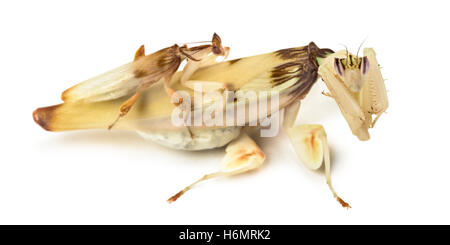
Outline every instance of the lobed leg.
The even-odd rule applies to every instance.
[[[220,170],[216,172],[204,175],[203,177],[193,183],[189,185],[167,200],[170,203],[175,201],[194,186],[199,183],[206,180],[218,177],[230,176],[238,174],[259,168],[263,163],[265,159],[265,155],[262,151],[250,137],[246,134],[242,133],[239,137],[230,143],[226,148],[226,153],[224,158],[222,162]]]
[[[350,208],[350,205],[337,195],[332,185],[331,178],[331,168],[329,147],[327,141],[327,136],[322,125],[308,124],[294,126],[295,122],[300,106],[300,102],[296,102],[285,109],[285,113],[283,127],[293,146],[298,157],[303,163],[307,167],[312,170],[318,170],[324,163],[325,167],[325,172],[326,182],[330,189],[333,195],[342,206],[346,208]]]

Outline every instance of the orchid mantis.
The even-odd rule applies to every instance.
[[[171,122],[173,110],[182,107],[182,113],[187,112],[187,119],[194,114],[194,109],[199,107],[202,114],[206,107],[220,100],[222,106],[214,112],[227,114],[229,110],[248,109],[254,101],[260,102],[267,97],[267,91],[277,93],[277,107],[269,109],[267,116],[274,117],[284,109],[284,115],[282,127],[292,143],[295,152],[308,169],[316,170],[324,164],[326,181],[333,195],[343,207],[351,207],[336,192],[332,186],[330,166],[331,162],[325,129],[320,125],[295,125],[301,101],[308,93],[319,77],[324,81],[329,91],[328,95],[336,101],[353,134],[361,140],[366,140],[370,138],[368,130],[373,127],[380,116],[388,107],[387,95],[374,50],[366,47],[362,58],[345,51],[334,52],[329,49],[321,49],[312,42],[306,46],[279,50],[275,52],[227,61],[217,62],[216,58],[220,56],[227,57],[230,48],[222,46],[220,38],[214,34],[211,44],[191,47],[175,45],[146,56],[143,45],[136,53],[134,61],[109,72],[79,84],[65,91],[62,96],[64,103],[54,106],[40,108],[33,112],[34,121],[48,131],[57,131],[102,128],[135,131],[146,138],[169,147],[182,150],[203,150],[225,146],[226,153],[219,170],[204,176],[175,194],[167,200],[173,202],[197,184],[208,179],[235,175],[261,167],[266,157],[263,151],[243,129],[252,123],[247,110],[242,124],[229,124],[209,126],[204,124],[184,126],[176,126]],[[218,94],[195,105],[187,104],[196,95],[199,83],[204,94]],[[249,92],[257,94],[253,100],[240,95]],[[183,91],[187,97],[173,97],[177,91]],[[187,59],[184,70],[178,71],[181,61]],[[236,122],[239,113],[235,113],[231,121]],[[228,92],[234,92],[234,97],[223,96]],[[263,118],[258,115],[256,121],[261,122]]]

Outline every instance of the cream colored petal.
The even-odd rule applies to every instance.
[[[312,170],[316,170],[322,166],[324,153],[324,146],[321,140],[321,135],[325,133],[321,125],[313,125],[309,124],[307,125],[299,125],[291,128],[287,128],[286,132],[293,145],[293,146],[298,157],[305,166]]]
[[[134,93],[139,85],[140,79],[135,78],[133,72],[132,63],[128,63],[112,70],[78,84],[68,89],[62,93],[61,98],[66,102],[95,102],[115,99]]]

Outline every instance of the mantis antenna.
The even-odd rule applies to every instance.
[[[357,58],[360,56],[358,56],[360,49],[364,43],[367,39],[367,36],[361,43],[359,46],[358,50],[357,51],[356,56]]]
[[[194,58],[190,55],[186,53],[181,49],[180,48],[180,52],[190,59],[196,61],[201,61],[199,60]]]
[[[176,43],[179,44],[181,46],[185,44],[193,44],[206,43],[210,43],[213,41],[198,41],[196,42],[192,42],[180,43]]]
[[[346,52],[347,60],[349,60],[349,54],[347,46],[343,44],[338,44],[341,45],[346,49]]]

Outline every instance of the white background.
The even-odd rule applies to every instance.
[[[449,44],[449,7],[447,1],[276,1],[205,1],[201,2],[139,1],[85,1],[3,1],[0,5],[1,128],[0,185],[0,223],[5,224],[442,224],[450,224],[449,135]],[[145,44],[148,53],[178,43],[209,39],[213,32],[217,32],[231,49],[230,58],[238,58],[307,44],[312,40],[321,48],[342,49],[344,43],[353,53],[366,37],[365,47],[375,47],[389,93],[390,106],[371,133],[371,140],[363,143],[353,136],[334,102],[319,94],[325,87],[320,79],[305,101],[298,123],[320,123],[326,127],[332,152],[332,174],[336,191],[354,207],[346,211],[332,198],[322,174],[307,170],[298,160],[286,136],[282,133],[277,137],[257,140],[268,157],[262,168],[247,174],[203,183],[172,204],[165,203],[167,198],[192,181],[216,169],[224,153],[224,149],[201,152],[186,152],[171,150],[144,140],[134,133],[103,130],[53,133],[42,130],[32,119],[32,111],[38,107],[60,103],[60,92],[76,83],[130,61],[139,45]]]

